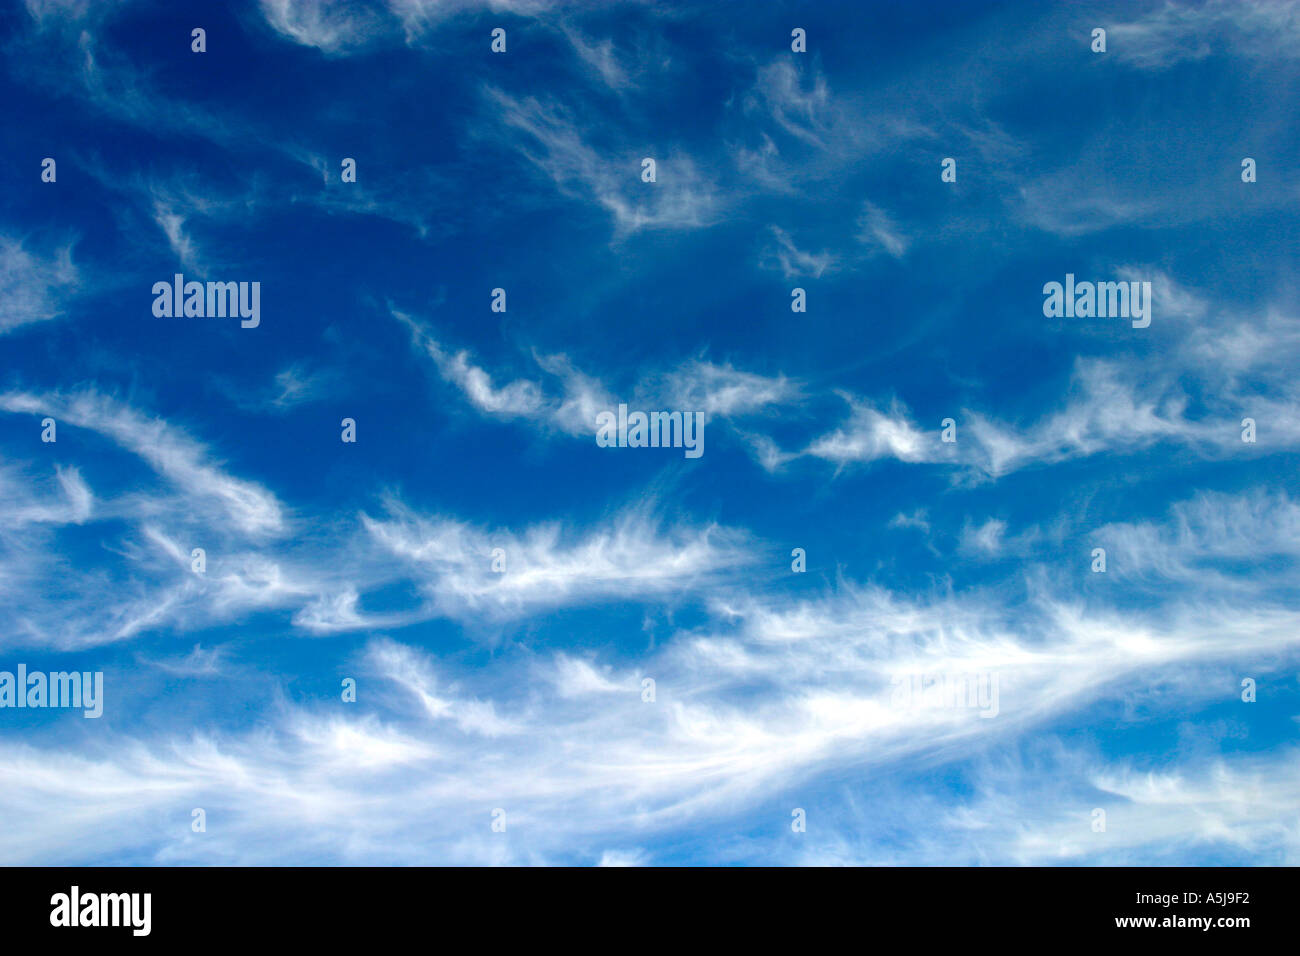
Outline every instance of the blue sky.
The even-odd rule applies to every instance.
[[[0,670],[103,671],[105,713],[0,708],[0,861],[71,864],[1295,864],[1300,858],[1297,560],[1300,330],[1295,267],[1299,3],[563,4],[539,0],[199,4],[26,2],[0,14],[5,158],[0,240]],[[597,447],[596,415],[618,408],[703,413],[706,450]],[[190,281],[260,282],[260,320],[154,316],[152,286],[180,272]],[[1150,282],[1152,319],[1045,317],[1044,284],[1081,280]],[[903,675],[997,675],[999,712],[899,705],[894,682]]]

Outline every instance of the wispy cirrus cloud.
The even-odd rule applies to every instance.
[[[571,437],[595,437],[597,414],[618,406],[613,387],[581,371],[566,355],[533,352],[532,359],[546,377],[539,379],[498,377],[479,364],[467,349],[452,351],[441,344],[426,325],[402,311],[392,310],[393,316],[410,330],[414,347],[429,357],[442,379],[460,390],[470,405],[483,414],[494,418],[529,422]],[[767,376],[695,357],[668,371],[648,375],[630,384],[621,401],[649,407],[703,412],[708,420],[744,417],[801,401],[802,385],[784,375]]]
[[[789,234],[778,226],[769,226],[769,231],[774,242],[766,247],[762,255],[761,262],[765,267],[778,269],[786,279],[794,279],[802,277],[819,278],[836,267],[836,257],[825,250],[815,253],[798,248]]]
[[[314,48],[327,55],[350,55],[361,51],[382,38],[392,36],[394,23],[382,8],[365,4],[335,2],[331,0],[304,2],[300,0],[260,0],[259,8],[266,22],[275,32],[297,44]]]
[[[488,618],[515,617],[547,607],[570,606],[598,600],[691,594],[753,562],[745,532],[714,525],[661,528],[644,507],[622,512],[605,529],[576,534],[557,524],[536,525],[519,534],[506,530],[490,532],[450,518],[417,514],[397,500],[390,500],[386,517],[363,516],[363,525],[379,545],[410,564],[438,612],[466,619],[481,615]]]
[[[80,287],[80,272],[72,260],[72,244],[68,243],[45,255],[29,250],[27,243],[11,235],[0,235],[0,317],[0,336],[23,326],[54,319],[64,312],[66,298]]]
[[[1164,69],[1185,61],[1228,53],[1251,57],[1295,57],[1295,42],[1300,36],[1300,6],[1292,0],[1245,0],[1238,2],[1215,0],[1192,6],[1166,1],[1149,7],[1138,16],[1107,25],[1109,43],[1122,61],[1143,70]]]
[[[625,151],[612,156],[591,145],[572,112],[557,103],[545,102],[533,97],[519,98],[489,85],[484,90],[485,101],[491,105],[493,116],[511,131],[505,143],[545,175],[565,197],[589,201],[612,218],[616,237],[647,229],[696,229],[712,225],[721,211],[721,195],[690,157],[676,151],[652,157],[657,163],[656,182],[642,182],[642,155]]]
[[[274,534],[285,530],[286,518],[282,506],[275,496],[256,484],[230,475],[213,462],[204,446],[179,429],[158,418],[151,418],[116,400],[93,391],[69,393],[45,393],[11,392],[0,394],[0,409],[14,414],[47,415],[72,426],[98,431],[147,463],[161,475],[197,498],[210,500],[245,532],[257,534]]]
[[[1141,614],[1084,613],[1076,599],[1038,589],[1030,606],[1011,614],[994,591],[904,596],[875,586],[841,586],[836,591],[790,600],[733,593],[714,607],[712,620],[645,658],[507,653],[493,680],[388,638],[368,642],[361,662],[371,703],[352,717],[311,704],[282,707],[270,734],[225,734],[160,742],[120,739],[100,754],[58,761],[68,774],[30,773],[50,752],[6,743],[0,805],[18,814],[42,800],[70,809],[97,793],[96,813],[82,825],[27,828],[0,841],[6,860],[62,858],[85,840],[155,860],[261,862],[267,827],[278,833],[276,849],[336,863],[358,858],[396,863],[422,852],[467,862],[491,862],[501,850],[471,839],[492,807],[505,807],[523,859],[572,860],[575,841],[600,847],[626,839],[628,814],[646,839],[767,802],[774,785],[795,793],[844,761],[885,769],[970,754],[1126,689],[1149,695],[1149,674],[1180,682],[1176,702],[1150,695],[1146,707],[1178,707],[1234,694],[1211,675],[1243,652],[1295,655],[1295,612],[1215,591],[1189,605],[1173,599]],[[960,833],[961,853],[1004,862],[1105,859],[1118,853],[1133,861],[1225,840],[1253,848],[1280,822],[1284,799],[1243,800],[1193,770],[1140,775],[1123,767],[1075,764],[1032,783],[974,768],[979,797],[972,805],[939,800],[938,831]],[[974,673],[1000,675],[999,717],[988,721],[972,711],[899,707],[890,682],[898,673]],[[409,520],[380,530],[393,544],[432,568],[463,552],[464,531]],[[1002,828],[964,827],[984,818],[979,800],[1009,791],[1032,796],[1045,780],[1069,780],[1070,798],[1027,803],[1017,838]],[[847,836],[870,828],[849,824],[797,851],[812,858],[844,853],[883,862],[927,862],[928,840],[888,853]],[[141,824],[140,812],[184,814],[202,804],[226,820],[217,841],[192,841],[181,826],[170,836]],[[514,594],[579,599],[555,565],[539,576],[526,567]],[[611,542],[567,552],[595,562],[582,580],[625,581]],[[1202,825],[1207,806],[1249,825],[1253,836],[1231,837]],[[1258,779],[1273,757],[1225,761],[1231,780]],[[1091,807],[1106,807],[1114,839],[1097,839],[1088,824]],[[1140,820],[1157,812],[1165,819],[1156,840]],[[331,771],[346,765],[367,767],[367,778]],[[655,681],[655,701],[642,700],[643,678]],[[428,813],[452,824],[436,829],[422,824]],[[1260,514],[1253,532],[1268,534],[1268,515]],[[572,812],[555,818],[559,793]],[[284,805],[284,788],[303,799]],[[532,559],[538,541],[520,542]]]

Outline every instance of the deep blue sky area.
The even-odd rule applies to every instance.
[[[560,3],[553,0],[187,3],[26,0],[0,12],[0,819],[0,862],[54,864],[1296,864],[1300,540],[1296,124],[1300,3],[1284,0],[1082,3]],[[699,416],[705,450],[600,446],[597,418],[618,408]],[[259,319],[154,314],[154,283],[257,283]],[[1145,290],[1150,316],[1050,316],[1045,287],[1067,277]],[[18,665],[30,672],[102,674],[102,717],[75,707],[13,707]],[[983,687],[993,701],[899,700],[900,681]]]

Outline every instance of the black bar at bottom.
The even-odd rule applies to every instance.
[[[1027,937],[1039,941],[1094,939],[1188,942],[1192,937],[1223,945],[1293,935],[1296,868],[1022,868],[737,869],[556,870],[404,868],[0,868],[0,925],[5,939],[76,942],[157,940],[165,943],[271,941],[299,944],[396,939],[433,931],[432,944],[448,929],[482,942],[588,942],[599,944],[735,943],[750,940],[771,945],[783,935],[823,941],[889,939],[900,933],[927,944]]]

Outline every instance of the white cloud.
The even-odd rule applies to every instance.
[[[90,519],[94,510],[94,495],[76,467],[55,465],[54,475],[57,494],[47,481],[39,493],[32,493],[40,484],[14,468],[0,465],[0,500],[5,501],[5,508],[0,513],[0,530],[21,528],[30,524],[82,524]]]
[[[597,670],[593,664],[585,660],[562,653],[556,655],[551,678],[560,696],[566,698],[578,697],[591,694],[600,694],[627,691],[636,684],[626,680],[620,681],[612,680],[603,672]]]
[[[859,241],[882,250],[895,259],[902,259],[909,247],[909,240],[890,216],[883,209],[868,201],[859,220]]]
[[[770,245],[764,250],[760,264],[765,268],[778,268],[786,279],[794,279],[804,277],[818,278],[836,268],[837,260],[834,255],[824,250],[819,253],[807,252],[799,249],[788,234],[781,228],[773,225],[768,228],[775,241],[775,245]]]
[[[183,431],[160,419],[152,419],[121,403],[91,390],[67,394],[10,392],[0,394],[0,409],[13,413],[54,417],[58,423],[90,429],[107,436],[123,448],[136,455],[188,494],[215,502],[245,532],[255,534],[275,534],[284,530],[286,520],[281,506],[275,496],[256,484],[229,475],[210,460],[207,449]]]
[[[728,363],[718,364],[701,360],[691,360],[669,373],[662,384],[655,388],[657,395],[656,405],[665,408],[703,411],[708,419],[720,417],[741,417],[775,406],[793,404],[801,399],[801,386],[782,375],[770,377],[738,369]]]
[[[1260,865],[1293,865],[1300,856],[1300,832],[1289,796],[1298,784],[1294,752],[1180,761],[1164,754],[1140,767],[1132,761],[1110,761],[1048,740],[1026,756],[978,760],[967,775],[969,794],[958,798],[926,788],[923,780],[914,780],[909,788],[882,781],[869,808],[854,804],[824,813],[820,827],[810,831],[791,862],[807,865],[910,865],[917,866],[1190,865],[1207,850],[1233,854]],[[1093,829],[1097,809],[1105,812],[1105,830]],[[901,831],[911,834],[907,845],[900,848],[896,835]]]
[[[719,526],[659,528],[643,508],[626,511],[607,523],[577,536],[555,524],[536,525],[519,534],[507,531],[490,532],[453,519],[420,515],[390,498],[387,518],[362,517],[365,528],[381,547],[411,564],[438,612],[467,620],[512,618],[548,607],[573,606],[600,600],[684,594],[725,577],[751,562],[744,535]],[[492,571],[493,549],[504,550],[505,573]]]
[[[387,33],[390,28],[388,17],[360,4],[330,0],[260,0],[260,9],[267,23],[278,33],[298,44],[313,47],[328,55],[345,55],[357,52]]]
[[[54,319],[64,311],[65,297],[77,290],[80,284],[79,270],[72,264],[70,244],[55,250],[48,256],[30,252],[21,241],[11,236],[0,235],[0,304],[0,336],[24,325]]]
[[[611,89],[619,91],[630,89],[635,85],[616,50],[612,40],[608,38],[597,41],[585,35],[579,30],[571,26],[565,26],[562,31],[581,60],[600,77],[603,83]]]
[[[889,523],[889,527],[900,528],[915,528],[927,535],[931,532],[931,526],[928,520],[926,509],[920,508],[909,514],[899,512]]]
[[[204,650],[200,644],[196,644],[189,654],[155,658],[137,654],[137,659],[150,666],[156,667],[172,675],[183,677],[214,677],[223,673],[223,664],[227,655],[227,649],[222,646]]]
[[[851,406],[851,415],[845,424],[812,442],[803,453],[839,464],[869,462],[883,458],[894,458],[907,462],[926,462],[944,459],[937,429],[927,433],[919,429],[907,419],[905,410],[896,404],[889,413],[884,413],[846,393],[842,393],[841,397]]]
[[[811,73],[806,82],[788,58],[780,58],[758,69],[754,86],[747,102],[748,107],[766,112],[784,132],[812,146],[824,148],[828,143],[832,129],[836,124],[838,115],[832,107],[829,87],[825,77],[819,70]]]
[[[1164,4],[1153,6],[1134,19],[1107,25],[1108,50],[1123,61],[1145,70],[1163,69],[1181,62],[1201,60],[1216,54],[1230,53],[1238,56],[1294,58],[1300,36],[1300,5],[1292,0],[1213,0],[1195,5],[1185,5],[1165,0]]]
[[[880,589],[847,587],[805,600],[752,599],[739,592],[713,615],[715,624],[685,633],[635,666],[605,656],[558,658],[539,673],[528,653],[501,653],[490,674],[466,670],[410,646],[383,639],[368,644],[366,693],[354,716],[309,705],[282,704],[269,727],[197,738],[105,738],[94,754],[0,743],[0,813],[33,824],[0,832],[0,857],[9,863],[66,861],[108,851],[166,862],[265,862],[273,858],[392,863],[432,858],[442,862],[499,862],[498,851],[465,835],[487,831],[491,807],[507,809],[513,853],[539,861],[571,858],[574,846],[649,839],[752,813],[782,789],[809,785],[834,768],[908,767],[924,761],[965,761],[977,750],[1001,745],[1098,699],[1140,693],[1161,677],[1182,680],[1178,711],[1225,694],[1200,668],[1246,655],[1297,653],[1296,612],[1220,602],[1222,594],[1144,614],[1088,613],[1045,592],[1012,615],[994,593],[902,596]],[[1179,773],[1153,779],[1121,771],[1091,773],[1091,787],[1107,795],[1111,839],[1134,853],[1163,852],[1196,840],[1231,840],[1232,822],[1250,824],[1246,845],[1259,846],[1286,806],[1283,783],[1238,762],[1221,785]],[[1020,816],[995,800],[952,808],[917,829],[918,843],[896,855],[923,861],[930,835],[961,831],[968,837],[961,849],[997,862],[1043,861],[1055,853],[1082,860],[1117,846],[1089,842],[1088,802],[1035,801]],[[891,702],[891,675],[987,672],[1001,675],[1000,713],[992,720],[961,709],[913,710]],[[185,820],[191,806],[204,806],[224,822],[212,839],[191,840],[184,825],[167,832],[145,823],[163,814]],[[636,679],[642,669],[657,679],[657,701],[642,701]],[[1006,820],[1022,821],[1021,838],[1007,840]],[[1153,831],[1142,823],[1161,812],[1166,820]]]
[[[411,331],[413,344],[432,359],[441,377],[461,391],[470,404],[480,412],[496,418],[529,421],[570,437],[595,439],[597,414],[616,408],[620,401],[640,408],[704,412],[708,420],[743,417],[802,401],[802,385],[782,375],[766,376],[695,357],[666,372],[653,375],[633,384],[621,400],[600,380],[581,371],[566,355],[532,352],[532,359],[548,379],[517,378],[504,382],[477,363],[467,350],[451,351],[439,343],[421,322],[395,309],[392,314]]]
[[[534,98],[519,99],[491,86],[484,91],[495,117],[512,131],[504,141],[550,178],[563,195],[595,203],[613,218],[619,236],[645,229],[693,229],[712,225],[719,211],[715,187],[699,172],[691,158],[673,151],[655,156],[657,182],[641,182],[643,155],[605,156],[587,142],[572,115],[558,104],[546,104]]]
[[[1005,521],[990,518],[980,526],[967,525],[962,531],[962,548],[983,553],[990,556],[999,554],[1003,548],[1003,541],[1007,526]]]
[[[561,379],[565,395],[561,400],[547,396],[541,384],[528,379],[516,379],[500,386],[487,371],[475,363],[467,350],[452,352],[444,348],[423,325],[404,313],[393,309],[393,316],[410,329],[413,343],[430,357],[442,378],[459,388],[471,405],[486,414],[507,419],[516,418],[545,423],[569,435],[595,434],[595,417],[600,408],[610,408],[610,402],[599,383],[581,373],[563,356],[538,356],[536,360],[543,370]]]

